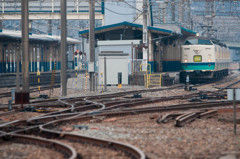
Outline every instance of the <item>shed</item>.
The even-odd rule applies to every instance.
[[[128,54],[121,52],[117,52],[111,51],[113,52],[101,52],[99,55],[99,83],[100,85],[104,84],[104,74],[105,74],[104,70],[105,64],[104,59],[106,56],[106,69],[107,85],[126,84],[128,84],[128,64],[129,54]]]

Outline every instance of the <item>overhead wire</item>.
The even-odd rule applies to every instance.
[[[140,12],[144,12],[142,11],[128,3],[129,2],[124,1],[123,2],[132,8],[135,9]]]
[[[100,3],[96,1],[96,3],[97,3],[106,9],[107,10],[113,13],[120,15],[135,15],[137,13],[119,13],[109,9],[104,6],[101,5],[103,4],[100,4]]]
[[[136,21],[143,13],[141,13],[135,18],[134,19],[132,22],[132,23]]]

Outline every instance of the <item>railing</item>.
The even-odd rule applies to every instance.
[[[45,12],[53,13],[60,12],[60,0],[55,0],[43,1],[39,0],[39,1],[34,0],[30,0],[29,3],[29,12],[40,13],[47,13]],[[21,1],[9,0],[6,2],[2,1],[1,3],[0,1],[0,12],[5,13],[5,12],[7,13],[11,12],[12,13],[20,13],[21,11]],[[87,12],[89,11],[88,2],[84,2],[80,0],[68,0],[67,3],[67,12],[77,12],[75,13],[82,12]],[[103,12],[103,7],[100,5],[96,3],[95,10],[97,12]]]
[[[162,76],[161,74],[145,74],[144,77],[145,87],[147,88],[151,86],[160,86],[161,88]]]

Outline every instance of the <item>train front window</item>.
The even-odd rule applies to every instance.
[[[211,41],[206,39],[189,39],[185,41],[184,45],[212,45]]]

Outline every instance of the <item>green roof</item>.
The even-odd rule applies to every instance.
[[[124,26],[129,26],[138,28],[142,30],[143,26],[143,25],[138,24],[134,23],[132,23],[124,21],[124,22],[114,24],[103,26],[96,28],[95,27],[95,32],[98,33],[105,32],[110,30],[114,30],[114,29],[123,27]],[[170,30],[163,29],[155,27],[149,26],[148,25],[148,30],[151,30],[149,31],[161,34],[171,34],[174,33]],[[88,34],[89,32],[89,30],[82,30],[84,31],[79,31],[79,35]]]

